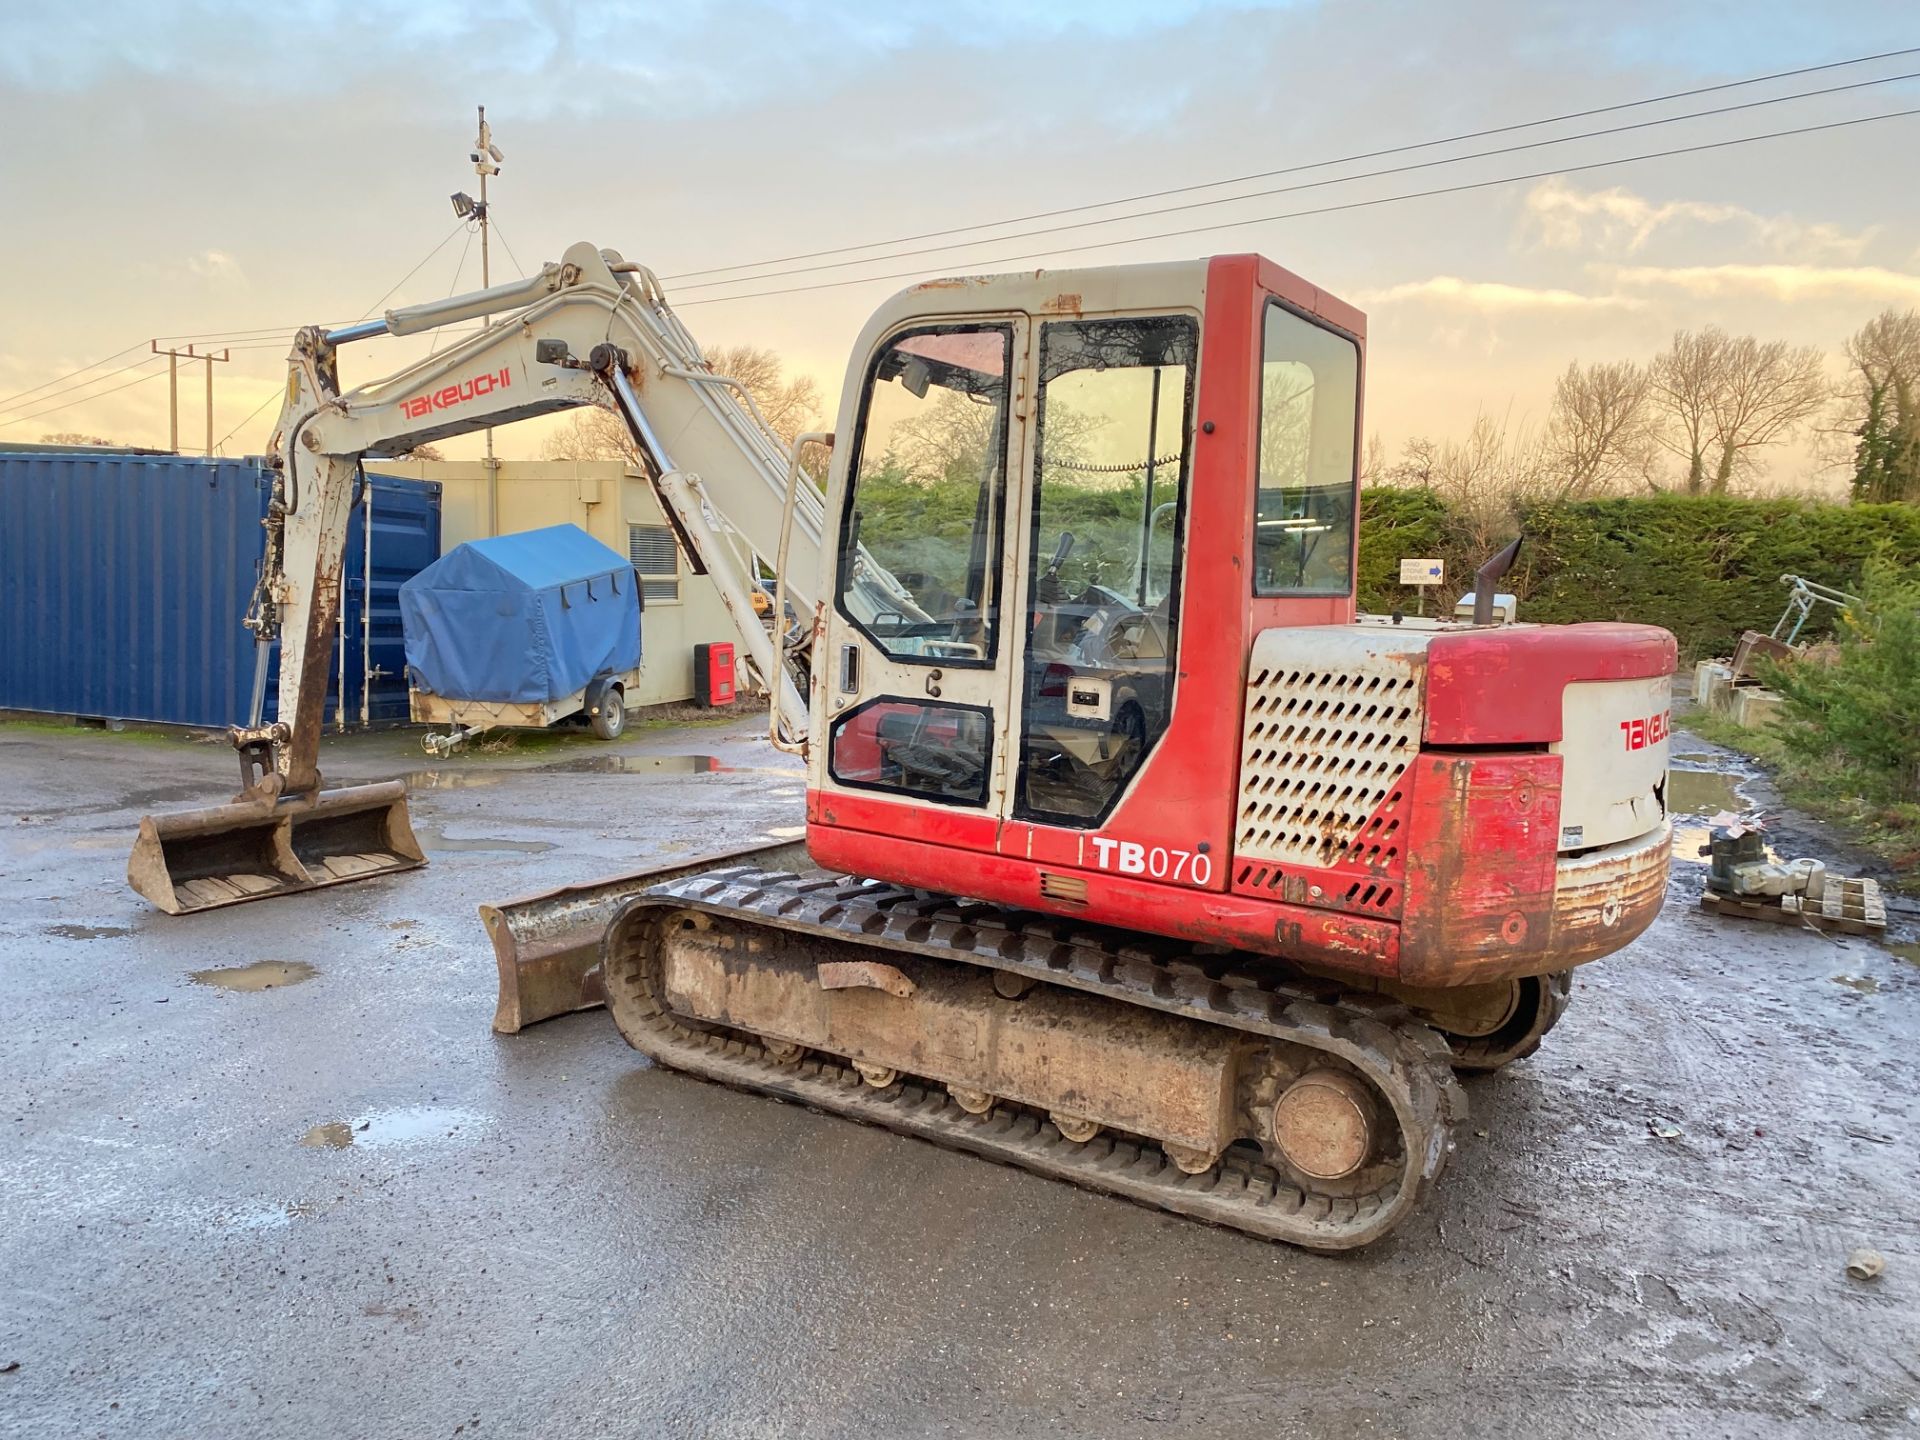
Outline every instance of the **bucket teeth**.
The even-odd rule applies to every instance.
[[[391,781],[324,791],[278,802],[248,801],[176,814],[144,817],[129,862],[128,879],[134,889],[166,913],[183,914],[415,868],[426,860],[410,826],[404,782]]]

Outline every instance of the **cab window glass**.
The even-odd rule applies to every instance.
[[[1266,596],[1288,594],[1344,595],[1352,591],[1351,560],[1354,517],[1358,351],[1351,340],[1310,322],[1277,304],[1268,304],[1264,328],[1254,564],[1255,594]]]
[[[1170,718],[1180,571],[1181,522],[1198,328],[1189,316],[1153,316],[1048,323],[1041,331],[1027,660],[1018,814],[1084,827],[1099,823],[1163,733]]]
[[[837,719],[831,732],[830,767],[834,779],[840,784],[953,803],[981,805],[987,800],[991,743],[990,712],[973,707],[883,698]]]
[[[1000,535],[1012,329],[1002,325],[931,327],[900,334],[881,351],[868,377],[852,487],[841,534],[840,607],[886,654],[897,659],[963,666],[990,664],[996,649],[999,613]]]

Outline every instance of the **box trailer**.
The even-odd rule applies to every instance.
[[[586,719],[603,739],[614,739],[624,730],[626,696],[637,689],[641,652],[641,600],[639,580],[628,560],[572,524],[465,542],[401,586],[411,715],[416,722],[449,727],[444,733],[429,732],[422,743],[430,754],[446,754],[483,731],[504,727],[543,728],[576,716]]]

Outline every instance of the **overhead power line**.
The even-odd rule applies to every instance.
[[[1099,250],[1153,241],[1449,195],[1535,180],[1735,147],[1775,139],[1832,131],[1920,114],[1920,107],[1892,112],[1602,160],[1388,196],[1370,198],[1263,216],[1249,217],[1110,240],[1075,243],[977,261],[976,265],[1001,265],[1047,257],[1067,251]],[[925,268],[730,295],[710,296],[675,303],[680,308],[817,291],[889,280],[920,278],[926,274]]]
[[[82,390],[115,377],[164,357],[149,354],[142,355],[139,359],[79,382],[73,389]],[[0,415],[6,415],[21,410],[37,410],[42,404],[59,398],[59,393],[45,393],[23,402],[0,407]],[[117,358],[117,356],[112,356],[107,359]],[[123,351],[119,354],[127,353]],[[107,363],[103,361],[97,363]],[[82,372],[72,372],[77,374]],[[28,394],[32,392],[22,392]]]
[[[16,402],[50,389],[90,370],[95,369],[139,348],[136,343],[108,356],[24,391],[18,392],[0,401],[0,414]]]
[[[682,272],[661,277],[663,282],[690,281],[694,277],[813,259],[860,250],[882,248],[1145,201],[1419,150],[1554,124],[1874,62],[1920,54],[1920,47],[1908,47],[1812,66],[1797,68],[1520,122],[1228,178],[1168,188],[1106,200],[882,240],[856,243],[779,257]],[[1010,237],[982,237],[982,244]]]
[[[244,418],[217,441],[214,446],[216,452],[225,453],[223,448],[227,441],[253,421],[273,401],[281,398],[281,392],[277,390],[270,390],[262,401]]]
[[[996,244],[1106,226],[1435,168],[1694,120],[1920,78],[1920,72],[1909,73],[1736,104],[1472,152],[1255,191],[979,239],[766,272],[759,275],[692,283],[693,289],[742,284],[889,260],[905,259],[984,244]]]
[[[996,244],[1296,191],[1416,170],[1915,78],[1913,74],[1880,78],[1622,126],[1320,181],[1008,235],[983,235],[920,251],[890,252],[888,247],[1148,201],[1482,138],[1920,53],[1920,47],[1909,47],[1799,68],[1291,166],[963,226],[669,275],[667,280],[688,280],[694,290],[897,259],[944,250]],[[1906,110],[1695,145],[1414,192],[1104,241],[1087,241],[999,257],[976,264],[1006,264],[1071,251],[1101,249],[1465,192],[1562,174],[1576,173],[1906,117],[1920,112]],[[11,425],[128,388],[163,371],[41,409],[50,392],[139,348],[133,344],[87,365],[0,400],[0,416],[22,408],[29,412],[0,424]],[[794,294],[918,276],[925,270],[911,270],[679,301],[687,306]],[[298,324],[167,335],[158,339],[204,341],[244,349],[278,349],[278,340],[254,341],[253,337],[291,337]],[[827,265],[702,282],[694,278],[862,251],[880,252]],[[454,227],[360,317],[371,316],[468,226],[463,222]],[[78,382],[82,390],[151,362],[145,358]],[[266,407],[264,402],[219,443],[223,443]]]
[[[161,378],[168,373],[164,367],[103,391],[69,400],[0,422],[0,428],[8,428],[58,412],[86,402],[100,399],[106,396],[142,383]],[[152,358],[165,359],[164,355]]]
[[[141,347],[136,343],[63,375],[0,400],[0,417],[20,408],[32,412],[0,421],[0,429],[107,395],[165,373],[162,369],[110,389],[72,398],[46,409],[34,408],[55,396],[43,393],[101,367]],[[161,335],[154,340],[203,342],[237,350],[282,349],[279,340],[257,340],[253,337],[290,337],[309,321],[293,324]],[[461,221],[359,318],[371,316],[457,235],[469,228]],[[163,357],[148,356],[80,382],[75,388],[82,390]],[[216,448],[251,421],[269,403],[265,401],[216,443]]]
[[[207,340],[217,343],[233,340],[242,340],[265,336],[292,336],[302,325],[314,323],[309,321],[294,325],[263,326],[246,329],[235,329],[160,335],[153,338],[163,341],[198,341]]]

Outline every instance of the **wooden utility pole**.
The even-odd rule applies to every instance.
[[[211,352],[197,352],[192,344],[181,350],[170,347],[162,351],[155,339],[150,341],[150,351],[155,354],[165,354],[169,359],[169,449],[176,454],[179,450],[179,407],[178,378],[179,360],[183,358],[204,360],[207,366],[206,385],[206,457],[214,454],[213,383],[213,364],[230,361],[230,352],[224,348],[217,356]]]

